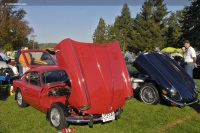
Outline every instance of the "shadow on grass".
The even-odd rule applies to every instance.
[[[194,109],[197,113],[200,113],[200,105],[197,103],[189,106]]]
[[[95,127],[95,125],[99,125],[100,124],[102,125],[113,122],[111,121],[106,122],[98,121],[100,122],[95,122],[93,123],[93,127],[90,127],[88,123],[69,123],[69,126],[73,126],[71,127],[75,126],[78,127],[78,126],[82,127],[80,126],[86,126],[91,129]],[[114,120],[113,119],[113,121],[114,121]],[[117,120],[116,119],[116,121],[117,121]]]
[[[4,101],[8,98],[9,94],[8,90],[9,92],[9,86],[4,86],[4,87],[0,89],[0,101]]]

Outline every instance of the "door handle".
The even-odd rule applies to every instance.
[[[24,88],[24,90],[28,90],[28,88]]]

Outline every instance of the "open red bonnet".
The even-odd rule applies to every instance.
[[[72,91],[69,100],[70,105],[78,109],[85,109],[85,113],[92,114],[97,114],[108,113],[116,110],[121,107],[125,104],[125,99],[133,95],[129,76],[119,45],[117,41],[113,43],[103,44],[91,43],[87,43],[77,42],[70,39],[65,39],[56,45],[54,49],[57,57],[58,65],[64,68],[68,74],[71,80]]]

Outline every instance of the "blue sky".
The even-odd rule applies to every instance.
[[[115,20],[115,16],[116,17],[121,14],[122,6],[118,5],[112,6],[100,6],[96,5],[92,6],[60,6],[62,5],[57,6],[53,6],[49,5],[45,6],[38,5],[34,6],[30,6],[27,4],[26,6],[22,6],[22,7],[27,13],[26,17],[25,15],[25,20],[29,21],[29,26],[33,28],[34,30],[34,34],[36,35],[35,40],[39,42],[40,43],[57,43],[66,38],[70,38],[77,41],[86,42],[92,42],[92,36],[98,24],[100,16],[104,19],[106,24],[113,24]],[[129,6],[129,7],[131,11],[131,15],[134,19],[135,15],[140,12],[141,5],[131,6],[133,5]],[[174,11],[179,10],[183,8],[183,5],[169,5],[171,6],[167,6],[169,12],[170,11]]]

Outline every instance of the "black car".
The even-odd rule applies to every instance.
[[[197,59],[196,64],[197,62],[197,68],[194,68],[193,73],[193,78],[199,79],[200,77],[200,55],[197,55]]]
[[[138,77],[134,77],[132,80],[133,85],[133,89],[138,91],[139,93],[139,97],[144,103],[151,104],[155,104],[159,103],[161,99],[164,99],[168,101],[172,104],[174,105],[178,105],[182,107],[186,105],[190,105],[198,102],[198,96],[197,85],[192,78],[188,75],[184,69],[173,60],[169,57],[163,54],[159,53],[151,53],[147,54],[142,54],[136,58],[136,59],[133,64],[135,68],[139,71]]]
[[[193,71],[193,78],[196,79],[200,79],[200,58],[199,51],[196,51],[197,57],[197,62],[196,60],[197,66],[197,68],[194,68]],[[174,59],[180,66],[184,68],[185,63],[184,62],[184,58],[180,56],[175,56]]]

